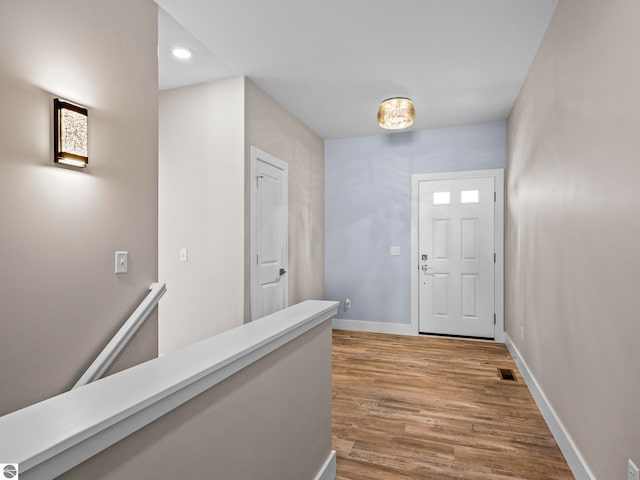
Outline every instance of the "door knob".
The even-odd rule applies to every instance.
[[[421,266],[421,268],[425,276],[429,275],[430,276],[434,274],[427,271],[431,269],[434,268],[425,264]]]
[[[284,268],[280,268],[279,273],[280,277],[281,276],[287,273],[287,272]]]

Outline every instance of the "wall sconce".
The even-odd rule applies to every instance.
[[[54,99],[54,162],[82,168],[86,167],[88,163],[88,110],[81,106],[59,99]]]

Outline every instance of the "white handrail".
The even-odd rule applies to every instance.
[[[72,388],[73,389],[79,388],[100,378],[131,339],[136,332],[156,306],[158,302],[166,291],[166,284],[162,283],[153,283],[149,288],[150,292],[127,320],[116,334]]]

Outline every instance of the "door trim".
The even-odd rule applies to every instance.
[[[257,255],[257,222],[258,218],[257,211],[257,164],[258,160],[262,161],[282,170],[283,172],[285,189],[284,196],[284,201],[287,213],[284,220],[284,228],[286,232],[284,239],[284,248],[285,254],[283,262],[283,268],[289,272],[288,253],[288,214],[289,210],[288,195],[288,163],[251,145],[250,150],[251,163],[250,180],[250,253],[249,261],[250,263],[250,306],[251,310],[249,318],[252,321],[256,319],[253,312],[257,311],[256,304],[258,295],[257,272],[257,265],[256,261]],[[289,293],[288,282],[289,274],[285,274],[282,278],[284,293],[284,308],[289,307]]]
[[[420,181],[441,180],[450,180],[493,177],[494,181],[496,197],[494,208],[494,247],[496,255],[494,283],[494,304],[496,317],[495,332],[495,342],[505,343],[504,314],[504,169],[488,169],[482,170],[421,174],[414,174],[411,178],[411,309],[411,326],[416,335],[419,334],[419,294],[418,290],[419,274],[418,228],[419,208],[419,185]]]

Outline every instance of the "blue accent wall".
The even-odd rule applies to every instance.
[[[506,166],[506,121],[485,124],[333,140],[325,142],[325,298],[343,301],[346,296],[352,298],[352,308],[346,311],[341,307],[337,318],[393,323],[410,323],[410,246],[411,224],[411,174],[502,168]],[[391,256],[389,250],[391,245],[400,246],[400,256]]]

